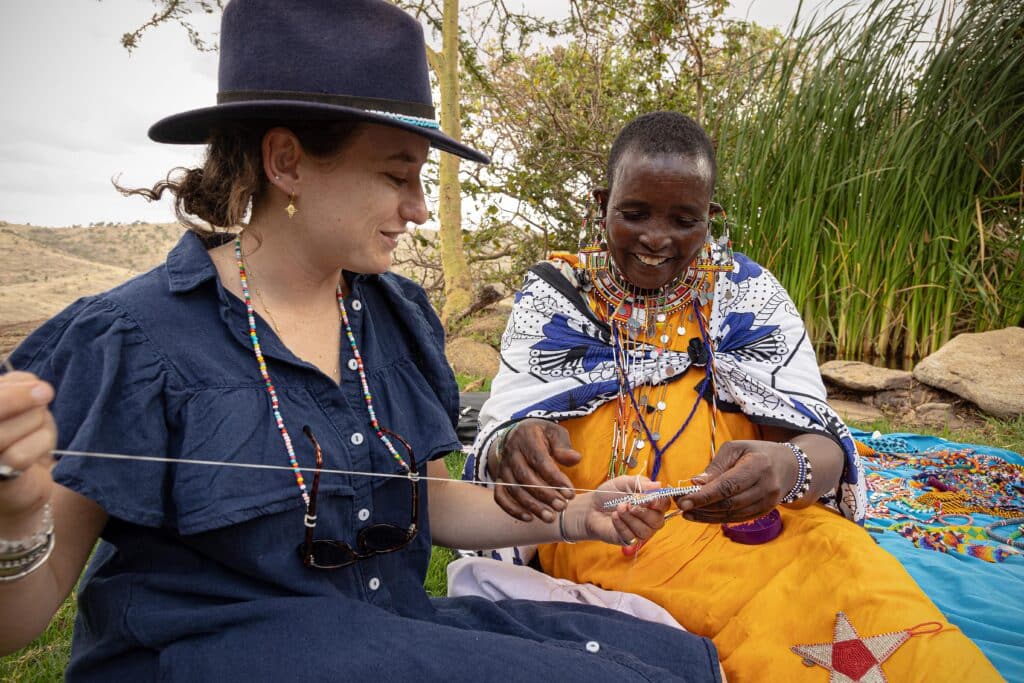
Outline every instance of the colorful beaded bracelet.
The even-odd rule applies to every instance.
[[[991,539],[1018,549],[1024,549],[1024,516],[1005,519],[988,525],[984,529],[987,536]],[[1001,527],[1019,525],[1017,531],[1012,531],[1004,536],[996,533],[996,529]]]

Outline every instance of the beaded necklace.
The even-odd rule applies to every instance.
[[[302,472],[297,461],[292,441],[280,411],[280,405],[276,390],[269,374],[256,329],[255,312],[249,288],[246,267],[242,254],[240,238],[236,237],[234,247],[249,327],[249,334],[255,356],[269,396],[273,413],[277,427],[282,439],[303,500],[308,508],[309,496]],[[383,431],[377,419],[361,356],[350,325],[343,299],[343,292],[339,281],[336,292],[341,321],[344,328],[357,365],[371,426],[380,440],[394,459],[404,467],[406,471],[411,471],[408,465],[395,448],[392,442]]]
[[[656,390],[650,389],[638,399],[632,383],[633,367],[637,354],[633,351],[638,343],[637,337],[644,326],[648,335],[659,334],[658,341],[667,347],[670,338],[664,330],[668,315],[660,311],[644,317],[654,325],[630,324],[614,315],[623,305],[607,302],[612,332],[611,338],[618,382],[618,409],[614,426],[612,450],[608,471],[609,479],[637,465],[636,453],[650,447],[654,457],[650,477],[656,480],[661,468],[663,456],[689,426],[708,388],[714,393],[713,362],[712,346],[707,333],[707,326],[696,298],[688,297],[685,302],[693,309],[688,315],[691,320],[697,320],[702,348],[707,352],[704,365],[705,376],[689,414],[672,437],[663,443],[660,428],[666,404],[667,381],[659,387],[660,395],[656,403],[651,403],[651,394]],[[712,458],[715,450],[716,403],[713,396],[710,420]],[[665,348],[656,348],[653,352],[659,364],[663,361]],[[629,321],[634,320],[639,306],[632,309]],[[677,330],[679,336],[685,335],[685,329],[681,324]],[[628,407],[632,409],[633,419],[631,425]],[[650,422],[646,416],[647,412],[654,413]],[[635,303],[640,298],[634,295],[630,300]]]

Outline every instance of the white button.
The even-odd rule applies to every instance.
[[[363,443],[364,436],[360,433],[356,432],[351,435],[350,439],[351,443],[355,445],[359,445]]]
[[[362,304],[360,300],[356,299],[354,299],[351,303],[351,307],[356,311],[360,311],[362,308]]]
[[[380,580],[376,577],[372,577],[368,583],[368,586],[371,591],[376,591],[380,586]]]
[[[358,370],[358,362],[353,358],[349,360],[347,365],[350,370],[354,371]]]
[[[370,511],[365,508],[358,510],[358,519],[361,521],[366,521],[370,516]]]
[[[596,641],[588,641],[585,646],[587,651],[591,653],[598,653],[600,649],[600,644]]]

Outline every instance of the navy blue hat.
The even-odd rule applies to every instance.
[[[426,137],[434,147],[473,161],[489,163],[487,156],[450,138],[440,130],[434,114],[422,27],[411,15],[383,0],[232,0],[224,9],[221,26],[217,105],[168,116],[150,127],[149,137],[156,142],[187,144],[206,143],[212,127],[230,122],[353,119],[401,128]]]

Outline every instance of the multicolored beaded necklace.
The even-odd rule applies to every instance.
[[[242,291],[247,314],[250,338],[258,365],[271,401],[271,405],[276,424],[281,436],[303,500],[308,507],[309,497],[305,481],[297,461],[292,441],[280,411],[280,405],[276,390],[270,377],[265,359],[262,352],[256,328],[255,311],[249,289],[246,267],[242,252],[240,237],[236,237],[234,245],[236,261],[239,271]],[[343,298],[343,293],[339,278],[336,294],[340,314],[340,318],[356,362],[369,418],[369,423],[390,454],[407,472],[412,471],[382,429],[377,419],[363,363],[348,317]]]

